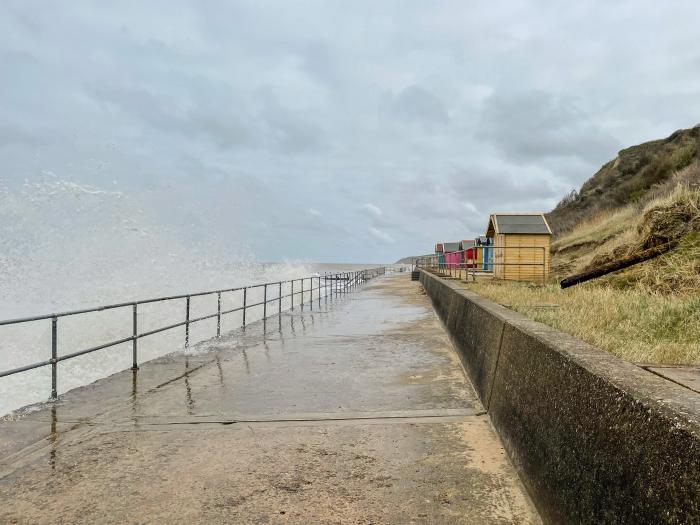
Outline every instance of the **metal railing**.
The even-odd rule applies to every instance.
[[[472,250],[486,248],[494,255],[487,262],[479,261],[478,257],[468,257],[470,250],[451,252],[461,254],[460,262],[444,261],[437,256],[424,257],[416,260],[415,268],[430,270],[440,275],[463,279],[471,277],[474,282],[477,276],[490,276],[507,280],[538,281],[544,286],[548,273],[547,248],[540,246],[514,246],[510,247],[494,246],[472,248]],[[518,255],[526,254],[526,259],[530,259],[535,262],[522,261],[510,262],[504,261],[506,250],[518,250]],[[508,268],[518,270],[515,272],[508,272]]]
[[[384,267],[370,269],[306,277],[289,280],[257,284],[248,286],[161,297],[106,305],[96,307],[14,319],[0,320],[0,326],[12,325],[45,320],[51,320],[51,358],[46,360],[0,372],[0,378],[51,365],[51,399],[57,399],[57,381],[58,363],[80,356],[129,342],[132,342],[132,369],[138,369],[138,340],[142,338],[179,327],[185,326],[185,347],[190,345],[190,325],[204,320],[216,318],[216,337],[220,337],[222,316],[242,310],[242,327],[246,327],[246,311],[252,308],[263,306],[262,321],[266,322],[268,315],[268,304],[278,302],[277,314],[281,315],[283,299],[290,298],[290,310],[294,309],[295,296],[301,295],[299,307],[309,303],[313,304],[315,291],[320,305],[321,298],[343,295],[365,282],[387,272]],[[132,308],[132,334],[133,335],[62,355],[58,355],[58,322],[60,318],[117,309]],[[138,328],[138,307],[141,305],[174,300],[185,300],[185,320],[154,329],[139,333]],[[217,295],[217,312],[195,318],[190,318],[191,298]],[[222,294],[242,293],[242,305],[234,308],[222,310]],[[263,288],[263,300],[248,304],[249,295],[248,290]],[[268,298],[268,290],[272,287],[277,287],[278,292],[276,296]],[[282,295],[283,285],[289,285],[290,293]],[[309,293],[309,302],[304,301],[304,293]],[[295,291],[295,283],[300,283],[299,289]],[[304,282],[310,285],[304,290]]]

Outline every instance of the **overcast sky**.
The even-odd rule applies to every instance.
[[[50,176],[97,190],[119,192],[186,240],[232,246],[238,254],[247,250],[263,261],[291,258],[338,262],[387,262],[405,255],[430,252],[435,241],[468,238],[484,232],[489,211],[548,211],[568,190],[577,187],[622,147],[663,136],[700,122],[700,3],[696,1],[503,2],[445,1],[161,1],[111,2],[3,0],[0,9],[0,178],[8,188]]]

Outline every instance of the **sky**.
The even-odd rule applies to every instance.
[[[546,211],[625,147],[700,123],[700,1],[615,1],[353,1],[125,1],[121,2],[4,0],[0,6],[0,193],[35,187],[78,188],[85,196],[117,195],[131,203],[120,212],[145,214],[185,246],[249,256],[259,261],[390,262],[404,256],[431,252],[435,242],[473,237],[484,233],[489,213],[496,211]],[[67,209],[55,236],[71,236],[71,209]]]

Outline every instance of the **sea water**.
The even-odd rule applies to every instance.
[[[243,243],[237,241],[222,249],[221,239],[199,239],[196,243],[188,241],[175,229],[164,226],[139,203],[120,191],[108,190],[64,180],[49,173],[38,179],[11,187],[0,182],[0,319],[9,319],[158,297],[292,279],[364,267],[356,265],[329,265],[304,261],[258,262]],[[132,332],[132,309],[128,307],[62,318],[58,319],[58,354],[63,355],[130,336]],[[51,319],[39,321],[0,327],[0,370],[8,370],[51,358]],[[131,346],[129,342],[62,362],[58,366],[58,389],[60,393],[128,368],[131,364]],[[50,365],[0,379],[0,415],[29,404],[44,401],[49,397],[51,385]],[[138,325],[140,333],[185,320],[185,299],[139,305]],[[139,363],[184,347],[183,327],[139,339]],[[217,312],[216,294],[191,299],[190,319]],[[215,336],[216,318],[191,325],[190,337],[193,342]],[[222,318],[222,332],[240,327],[242,314],[238,312]],[[242,305],[242,293],[223,294],[222,310]],[[248,305],[262,300],[262,287],[249,292]],[[247,322],[262,318],[262,308],[247,311]],[[273,286],[269,293],[273,298],[277,291]]]

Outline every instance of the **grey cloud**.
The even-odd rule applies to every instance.
[[[570,98],[539,91],[502,91],[494,94],[485,101],[476,135],[503,153],[510,160],[521,163],[537,163],[550,158],[565,157],[579,158],[587,162],[594,164],[619,149],[619,142],[597,124],[592,116],[586,113]]]
[[[265,104],[262,116],[265,126],[265,134],[268,143],[286,153],[294,153],[311,152],[319,150],[324,146],[325,142],[323,130],[315,123],[310,118],[281,106],[276,98],[268,95],[265,99]]]
[[[386,116],[401,122],[408,122],[430,127],[443,126],[449,122],[448,114],[444,104],[440,99],[428,90],[418,85],[410,85],[395,95],[387,94],[383,97],[382,104]]]
[[[120,111],[137,124],[146,124],[164,135],[178,135],[188,138],[198,135],[203,139],[221,149],[238,149],[242,148],[270,150],[293,154],[321,149],[325,144],[324,133],[310,118],[282,106],[269,91],[247,96],[230,91],[222,93],[218,89],[210,90],[210,98],[205,101],[203,95],[194,93],[181,100],[174,93],[154,92],[145,87],[111,85],[91,86],[88,91],[96,101]],[[230,106],[230,96],[238,99],[239,105]]]
[[[120,111],[141,125],[146,124],[163,132],[171,133],[176,132],[183,132],[188,129],[187,121],[183,113],[183,108],[177,106],[177,102],[165,93],[155,93],[141,87],[124,86],[117,84],[104,84],[88,88],[88,94],[92,96],[95,101],[114,110]]]
[[[495,4],[375,2],[360,1],[351,7],[330,2],[183,1],[175,10],[166,0],[116,4],[78,0],[59,4],[32,0],[8,1],[0,18],[0,161],[3,183],[15,185],[47,169],[76,184],[117,188],[177,234],[207,246],[245,244],[264,260],[316,257],[331,261],[387,260],[429,250],[436,238],[458,238],[482,232],[487,212],[498,210],[546,210],[613,156],[620,147],[665,135],[698,122],[697,63],[693,61],[700,4],[687,0],[670,10],[657,3],[622,0],[600,17],[600,3],[586,1],[574,10],[554,9],[546,2]],[[655,38],[639,41],[637,31]]]
[[[23,127],[10,122],[0,122],[0,148],[12,145],[19,145],[37,147],[45,144],[45,140],[40,135],[28,130]]]
[[[554,187],[550,179],[542,174],[527,172],[516,167],[509,170],[500,171],[482,167],[457,168],[448,176],[449,189],[458,197],[468,199],[481,208],[489,208],[500,204],[531,200],[539,198],[552,198],[559,194],[559,188]]]
[[[368,228],[369,234],[375,239],[379,241],[384,242],[391,244],[395,244],[395,239],[391,235],[385,231],[372,226]]]

